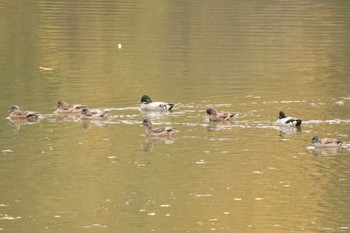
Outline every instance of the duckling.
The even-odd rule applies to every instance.
[[[9,119],[14,120],[26,120],[30,121],[41,118],[40,117],[40,114],[36,112],[28,111],[24,111],[20,110],[19,106],[15,105],[13,105],[10,109],[9,111],[10,113],[8,117]]]
[[[206,111],[209,116],[209,121],[226,121],[231,119],[238,113],[230,112],[216,112],[218,111],[212,108],[208,108]]]
[[[106,120],[108,117],[107,112],[103,110],[97,109],[92,111],[86,107],[81,110],[80,120]]]
[[[175,135],[175,134],[179,131],[172,127],[156,128],[153,129],[152,126],[152,124],[150,120],[146,119],[143,122],[143,126],[147,127],[146,128],[146,134],[147,136],[156,137],[162,137]]]
[[[140,102],[141,103],[140,110],[143,111],[158,111],[160,112],[171,111],[175,104],[171,103],[163,102],[153,102],[149,96],[147,95],[143,95]]]
[[[286,117],[285,113],[282,111],[280,111],[279,114],[279,118],[275,123],[276,126],[294,126],[299,127],[301,125],[302,121],[301,119],[292,117]]]
[[[66,114],[70,114],[81,113],[82,109],[87,107],[86,105],[74,104],[76,105],[68,104],[64,101],[60,100],[59,102],[58,100],[57,106],[55,112],[56,113]]]
[[[311,140],[310,146],[314,146],[316,148],[329,148],[340,147],[342,145],[343,141],[342,139],[336,138],[321,138],[318,136],[314,136]]]

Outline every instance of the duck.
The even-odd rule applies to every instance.
[[[85,105],[77,104],[71,105],[73,104],[69,104],[62,100],[59,100],[56,107],[55,113],[66,114],[70,114],[81,113],[82,109],[88,107]]]
[[[83,108],[82,108],[80,117],[78,117],[82,120],[106,120],[108,118],[107,111],[99,109],[94,110],[92,111],[89,109],[85,107]]]
[[[282,111],[280,111],[279,114],[279,118],[275,123],[275,125],[280,126],[294,126],[299,127],[301,125],[302,121],[301,119],[292,117],[286,117],[285,113]]]
[[[38,112],[26,111],[21,110],[19,106],[15,105],[11,106],[11,107],[9,111],[11,113],[9,114],[8,119],[13,120],[26,120],[30,121],[34,120],[39,119],[41,115]]]
[[[163,137],[172,136],[176,134],[179,131],[172,127],[154,128],[152,128],[152,124],[150,120],[149,119],[145,119],[144,121],[143,119],[143,126],[147,127],[146,128],[146,135],[152,137]]]
[[[157,111],[162,112],[171,111],[175,104],[174,103],[160,102],[153,102],[151,98],[147,95],[142,95],[140,103],[141,103],[140,110],[143,111]]]
[[[311,140],[310,146],[314,146],[316,148],[333,148],[340,147],[342,145],[343,141],[342,139],[336,138],[321,138],[318,136],[314,136]]]
[[[227,121],[233,118],[237,113],[231,112],[218,112],[216,109],[212,108],[208,108],[206,111],[209,116],[209,121]]]

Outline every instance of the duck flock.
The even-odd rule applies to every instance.
[[[88,106],[79,104],[68,104],[67,102],[60,100],[57,104],[56,109],[53,113],[60,115],[76,115],[80,120],[89,121],[107,120],[109,116],[106,110],[98,109],[90,110]],[[160,102],[153,101],[148,95],[143,95],[140,102],[140,110],[146,112],[165,112],[172,111],[175,105],[174,103]],[[39,112],[21,110],[19,106],[13,105],[9,111],[10,113],[8,117],[11,121],[24,121],[33,122],[43,117]],[[178,130],[172,127],[153,128],[152,123],[149,119],[143,119],[143,125],[146,129],[146,136],[151,137],[169,137],[173,136],[179,132]],[[321,138],[318,136],[314,136],[311,141],[309,146],[316,148],[336,148],[341,146],[343,142],[341,138]],[[213,108],[209,108],[205,111],[208,115],[208,120],[211,122],[231,121],[238,114],[234,112],[219,112]],[[281,127],[293,127],[300,128],[302,121],[300,118],[286,116],[284,112],[280,110],[279,116],[275,123],[276,126]]]

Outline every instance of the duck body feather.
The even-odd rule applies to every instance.
[[[108,115],[106,111],[99,109],[91,110],[87,108],[83,108],[81,112],[81,114],[79,118],[82,120],[106,120],[108,117]]]
[[[81,113],[82,109],[87,107],[86,105],[76,104],[68,104],[64,101],[58,101],[58,103],[56,109],[54,113],[65,114],[72,114]]]
[[[41,113],[30,111],[25,111],[20,109],[17,105],[13,105],[10,109],[10,113],[8,117],[9,119],[16,120],[32,120],[39,119],[41,115],[39,114]]]
[[[146,128],[146,135],[152,137],[166,137],[175,135],[175,134],[179,131],[172,127],[154,128],[153,129],[152,124],[150,120],[146,119],[143,122],[143,124]]]
[[[310,145],[315,147],[316,148],[333,148],[340,147],[342,145],[343,141],[342,139],[336,138],[321,138],[317,136],[314,136],[311,141],[311,143]]]
[[[141,103],[140,110],[143,111],[157,111],[162,112],[171,111],[175,104],[166,102],[162,102],[158,101],[153,102],[149,96],[147,95],[143,95],[140,102]]]
[[[279,118],[275,123],[276,126],[295,126],[299,127],[301,125],[302,121],[300,118],[290,117],[286,117],[284,112],[282,111],[280,111],[279,116]]]
[[[232,119],[237,113],[233,112],[216,112],[218,111],[212,108],[208,108],[207,111],[208,116],[209,114],[209,121],[227,121]]]

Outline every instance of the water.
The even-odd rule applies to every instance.
[[[3,88],[0,94],[0,232],[270,232],[348,232],[350,225],[348,206],[350,189],[349,182],[350,149],[349,145],[350,113],[349,44],[350,30],[349,3],[345,1],[211,1],[88,1],[5,1],[0,2],[0,83]],[[75,118],[61,118],[53,113],[57,100],[85,104],[92,108],[105,108],[109,110],[110,119],[102,122],[82,122]],[[142,114],[138,109],[140,97],[148,93],[154,100],[173,101],[176,105],[172,113],[160,115]],[[140,124],[146,116],[157,126],[175,126],[180,132],[175,137],[167,139],[147,139]],[[15,124],[6,119],[9,109],[12,104],[42,113],[44,118],[35,123]],[[334,150],[307,150],[307,146],[314,135],[344,138],[344,147]],[[273,126],[280,110],[303,119],[302,130],[281,132]],[[222,111],[234,111],[240,113],[234,122],[215,124],[209,123],[205,111],[210,106]],[[40,66],[53,69],[43,71]]]

